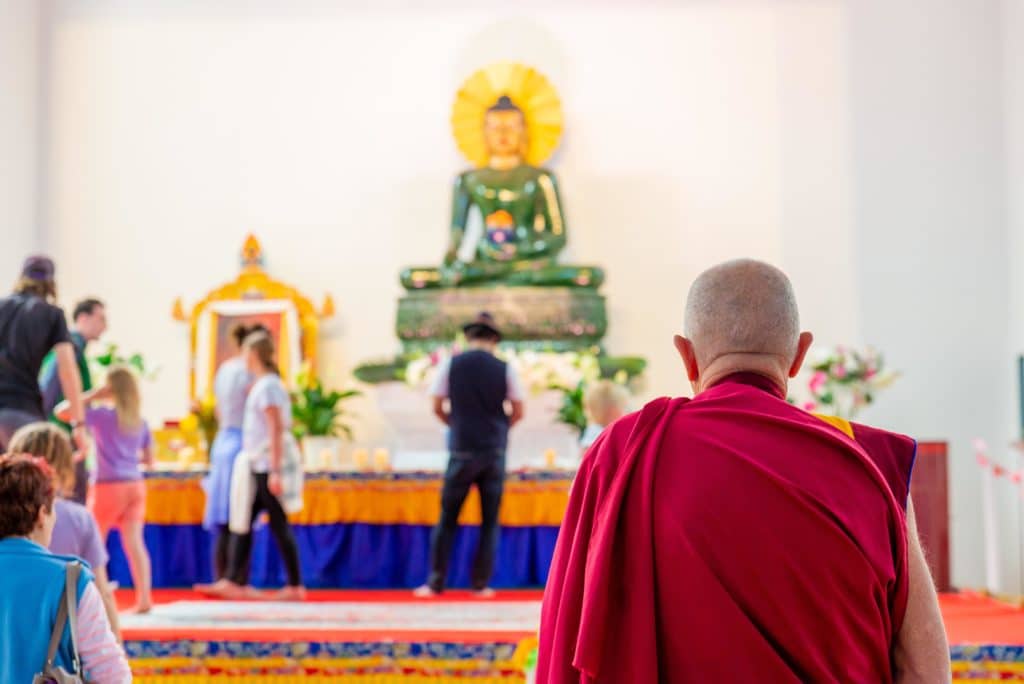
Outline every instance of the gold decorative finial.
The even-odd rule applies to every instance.
[[[180,322],[185,322],[187,319],[181,298],[179,297],[174,300],[172,311],[172,316],[175,321]]]
[[[245,269],[260,269],[263,265],[263,252],[262,247],[259,241],[253,234],[249,234],[244,242],[241,255],[242,267]]]
[[[320,318],[331,318],[335,313],[335,307],[333,299],[330,294],[325,295],[323,305],[320,314]]]

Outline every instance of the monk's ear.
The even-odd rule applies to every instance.
[[[699,368],[697,363],[697,359],[694,347],[691,341],[680,335],[674,335],[674,344],[685,366],[688,378],[692,383],[697,382],[699,375]]]
[[[813,342],[813,335],[809,332],[802,332],[799,337],[798,344],[797,353],[789,370],[789,377],[796,377],[800,371],[806,357],[808,351]]]

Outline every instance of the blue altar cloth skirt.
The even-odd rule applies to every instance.
[[[356,523],[293,526],[299,549],[304,583],[311,588],[347,588],[364,589],[411,588],[422,584],[428,576],[430,526],[410,525],[380,525]],[[152,558],[153,587],[189,587],[194,583],[211,581],[211,535],[199,525],[151,525],[145,527],[145,540]],[[501,532],[492,585],[497,588],[537,588],[545,585],[558,531],[558,527],[504,527]],[[251,575],[253,586],[278,587],[285,583],[284,568],[268,527],[264,524],[255,531]],[[462,526],[456,536],[449,571],[449,587],[457,588],[470,586],[469,573],[479,534],[477,526]],[[111,559],[108,569],[111,578],[126,587],[132,585],[129,569],[116,529],[109,534],[108,547]]]

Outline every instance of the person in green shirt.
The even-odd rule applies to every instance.
[[[86,356],[86,349],[89,343],[98,340],[107,329],[106,307],[101,300],[90,298],[80,301],[75,307],[73,313],[73,326],[70,335],[75,354],[75,358],[81,378],[83,392],[92,389],[92,380]],[[43,398],[43,407],[50,420],[61,425],[70,432],[70,426],[58,420],[53,414],[53,410],[64,398],[57,370],[55,356],[52,351],[44,361],[39,378],[40,387]],[[75,486],[70,500],[84,504],[87,496],[89,476],[87,465],[83,458],[75,463]]]

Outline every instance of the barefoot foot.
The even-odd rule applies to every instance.
[[[289,586],[272,593],[267,597],[271,600],[281,601],[300,602],[306,600],[306,589],[302,586]]]

